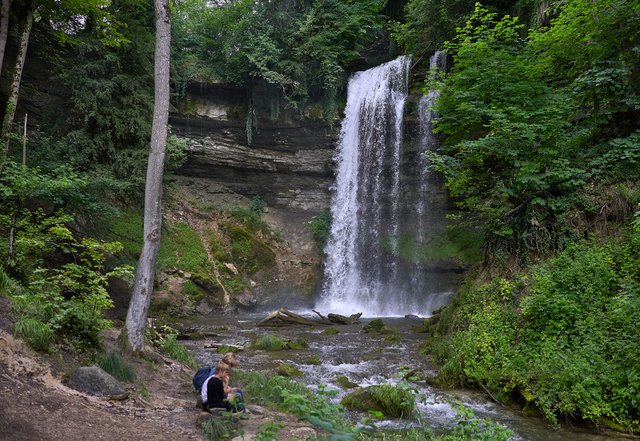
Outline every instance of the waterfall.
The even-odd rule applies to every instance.
[[[419,254],[420,246],[425,244],[429,226],[432,224],[428,210],[429,206],[430,174],[426,153],[436,148],[436,140],[432,132],[434,119],[437,115],[432,108],[440,94],[438,90],[432,89],[420,98],[417,109],[419,126],[418,135],[418,153],[416,173],[417,177],[417,194],[416,201],[417,223],[415,236],[417,244],[414,257],[415,263],[412,272],[411,279],[415,290],[422,293],[425,289],[425,279],[421,272]],[[440,72],[446,72],[446,53],[442,51],[436,51],[430,58],[429,66],[431,79],[436,80]]]
[[[406,177],[403,167],[403,125],[405,104],[407,100],[410,58],[404,56],[382,65],[353,75],[348,84],[347,102],[336,154],[337,171],[331,208],[332,224],[325,251],[325,271],[321,297],[317,308],[348,314],[362,312],[367,316],[389,316],[411,314],[430,315],[433,300],[429,292],[433,290],[419,262],[401,249],[400,238],[409,235],[415,244],[420,242],[428,225],[422,220],[429,209],[421,191],[428,183],[424,151],[433,146],[430,123],[429,102],[420,102],[419,116],[421,128],[418,156],[414,165],[414,176]],[[436,54],[434,63],[442,62],[443,56]]]

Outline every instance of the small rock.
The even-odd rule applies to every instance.
[[[299,427],[301,428],[296,428],[291,430],[290,433],[292,437],[292,438],[297,439],[304,440],[309,439],[313,439],[317,436],[317,432],[313,429],[309,427]]]
[[[213,310],[206,300],[202,300],[196,305],[196,310],[199,314],[206,315],[210,314]]]
[[[223,265],[230,271],[235,275],[238,275],[238,270],[234,264],[232,263],[224,263]]]
[[[117,380],[99,367],[94,365],[90,367],[82,367],[77,369],[74,373],[70,383],[73,388],[95,396],[105,396],[113,399],[120,400],[128,398],[129,394]]]
[[[264,415],[265,411],[266,410],[262,407],[257,405],[249,405],[248,404],[247,409],[252,415]]]
[[[414,314],[408,314],[404,316],[406,317],[404,318],[411,319],[420,319],[422,318]]]

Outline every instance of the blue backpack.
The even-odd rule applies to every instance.
[[[214,367],[202,367],[197,371],[192,380],[193,386],[196,392],[200,392],[204,383],[206,379],[214,375],[215,369]]]

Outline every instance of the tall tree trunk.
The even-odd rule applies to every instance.
[[[5,50],[7,40],[8,36],[9,14],[10,8],[10,0],[1,0],[0,9],[0,74],[2,69]]]
[[[22,21],[22,31],[19,44],[18,52],[16,58],[10,93],[7,101],[0,139],[0,174],[8,152],[11,132],[17,104],[22,73],[27,52],[29,39],[33,21],[34,1],[32,0],[29,3]]]
[[[155,268],[160,244],[162,215],[162,185],[165,150],[167,140],[170,86],[170,14],[168,0],[155,0],[156,26],[155,65],[155,99],[150,152],[146,178],[144,220],[144,242],[137,268],[135,280],[126,320],[126,326],[120,339],[130,350],[137,352],[143,350],[145,325],[153,288]]]

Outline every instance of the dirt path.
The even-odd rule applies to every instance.
[[[188,374],[179,367],[167,365],[157,367],[157,375],[142,380],[148,389],[149,401],[142,399],[134,386],[130,386],[131,399],[120,402],[89,396],[65,386],[59,377],[51,374],[50,367],[46,359],[27,348],[22,341],[15,339],[4,331],[0,331],[0,440],[200,440],[202,436],[196,426],[197,412],[183,383]],[[146,376],[150,373],[136,366],[139,376]],[[180,386],[167,386],[176,380]]]
[[[67,387],[63,380],[67,375],[54,357],[35,353],[21,340],[0,329],[0,441],[61,440],[65,441],[80,440],[128,440],[181,441],[203,439],[201,424],[203,413],[195,405],[195,397],[191,389],[192,370],[161,355],[149,348],[144,357],[127,360],[136,370],[138,377],[137,383],[126,386],[131,396],[125,401],[113,401],[88,395]],[[270,422],[285,424],[278,436],[278,440],[304,439],[317,433],[307,422],[300,421],[294,416],[250,405],[250,414],[243,417],[236,441],[255,439],[254,435]],[[107,344],[115,342],[116,331],[106,335]]]

